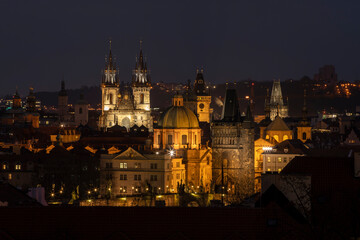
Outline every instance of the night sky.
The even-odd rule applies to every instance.
[[[18,85],[21,94],[27,94],[29,86],[33,86],[36,91],[58,91],[63,74],[68,88],[99,85],[101,69],[104,65],[104,58],[108,51],[108,40],[111,36],[113,43],[113,52],[116,56],[121,80],[126,82],[131,80],[131,74],[139,48],[139,40],[142,39],[144,52],[147,57],[153,81],[176,82],[186,82],[189,78],[194,79],[196,67],[204,67],[206,81],[214,83],[251,79],[262,81],[278,78],[284,80],[290,78],[298,79],[305,75],[312,76],[323,64],[334,64],[340,80],[360,80],[360,0],[340,0],[307,0],[207,1],[153,1],[55,1],[43,0],[30,1],[0,0],[0,55],[1,83],[0,94],[13,93]]]

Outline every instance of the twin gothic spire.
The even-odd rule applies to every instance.
[[[140,41],[140,51],[139,56],[136,60],[135,69],[134,67],[132,81],[132,86],[141,87],[147,87],[151,86],[150,76],[148,72],[146,60],[144,62],[144,58],[142,50],[142,41]],[[102,82],[104,84],[120,85],[119,84],[119,78],[118,71],[116,68],[116,63],[114,58],[113,57],[111,49],[112,45],[112,41],[110,39],[109,44],[109,54],[107,58],[105,58],[105,68],[103,73]]]

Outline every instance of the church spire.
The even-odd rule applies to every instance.
[[[146,60],[145,62],[142,49],[143,40],[140,40],[140,49],[139,56],[136,60],[135,68],[133,72],[133,74],[132,85],[135,86],[141,87],[142,86],[149,86],[151,85],[150,81],[150,77],[148,73]]]
[[[113,84],[117,85],[119,84],[119,80],[118,73],[117,74],[115,59],[112,54],[112,41],[110,38],[109,43],[109,54],[107,58],[105,58],[105,68],[103,73],[102,82],[102,83],[107,84],[113,85]]]
[[[272,90],[270,102],[270,104],[275,105],[280,104],[278,105],[282,106],[284,105],[283,100],[281,87],[280,83],[280,79],[276,80],[274,79]]]
[[[304,89],[304,101],[302,111],[302,117],[303,121],[307,121],[307,115],[308,111],[307,111],[306,96],[307,96],[306,93],[306,89]]]

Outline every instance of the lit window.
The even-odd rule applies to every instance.
[[[2,166],[3,171],[4,170],[7,170],[8,169],[8,165],[5,161]]]
[[[271,158],[269,157],[267,157],[268,164],[269,163],[271,162]]]
[[[8,179],[11,180],[12,179],[12,175],[11,172],[8,176]]]
[[[278,170],[279,174],[280,173],[282,169],[280,167]]]
[[[280,157],[278,157],[278,162],[282,162],[282,158]]]
[[[127,163],[120,163],[120,168],[127,168]]]
[[[15,169],[17,170],[21,170],[21,165],[22,164],[18,163],[15,165]]]
[[[269,172],[272,170],[269,168],[266,170]]]
[[[135,168],[141,168],[141,163],[135,163]]]

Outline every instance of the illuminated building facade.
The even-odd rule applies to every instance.
[[[185,182],[185,166],[182,162],[182,158],[177,158],[167,152],[163,152],[141,153],[129,147],[128,149],[120,153],[114,154],[102,154],[100,160],[100,190],[102,195],[105,196],[110,194],[110,197],[134,195],[148,192],[151,193],[161,194],[166,193],[177,193],[178,189],[178,185]]]
[[[154,130],[154,149],[170,149],[176,151],[176,157],[182,158],[186,169],[186,176],[184,184],[187,186],[190,191],[195,192],[203,191],[204,192],[209,192],[211,187],[212,175],[212,149],[201,145],[201,137],[202,131],[199,126],[199,122],[194,112],[184,106],[183,97],[181,94],[176,94],[172,99],[172,106],[163,113],[160,118],[157,126]]]
[[[150,98],[151,82],[146,63],[144,59],[141,47],[139,57],[136,62],[135,68],[133,72],[133,76],[131,86],[120,84],[118,72],[115,61],[113,58],[110,44],[110,49],[109,56],[106,63],[101,83],[102,99],[102,113],[99,119],[99,128],[104,130],[115,125],[123,126],[129,129],[134,125],[141,126],[143,125],[152,131],[152,120],[150,114]]]

